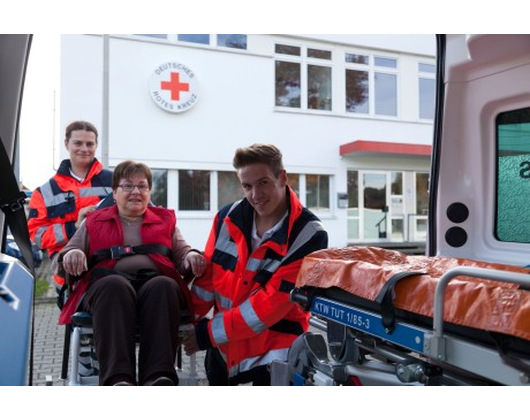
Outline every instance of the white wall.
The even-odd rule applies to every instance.
[[[358,139],[401,142],[415,144],[430,144],[432,125],[417,120],[417,77],[409,79],[400,84],[400,119],[359,118],[327,112],[294,112],[275,110],[273,36],[249,36],[249,50],[255,53],[173,45],[157,42],[110,38],[109,84],[110,88],[109,127],[109,164],[113,166],[125,159],[141,160],[154,168],[185,169],[232,170],[231,161],[235,148],[257,142],[274,143],[282,150],[287,171],[294,173],[319,173],[333,175],[332,206],[337,206],[336,192],[346,192],[346,169],[356,164],[354,159],[339,156],[339,146]],[[101,36],[62,35],[62,65],[61,120],[62,128],[73,119],[86,119],[101,127],[102,111],[103,42]],[[196,73],[200,87],[200,96],[196,105],[186,113],[174,114],[163,111],[150,98],[148,90],[149,77],[158,65],[173,61],[184,63]],[[179,224],[186,238],[196,247],[203,247],[214,212],[195,216],[179,211]],[[346,242],[346,226],[345,211],[333,208],[332,215],[322,219],[329,232],[331,246],[344,246]],[[414,67],[418,57],[389,51],[399,57],[400,65]],[[371,159],[360,163],[382,167],[379,161]],[[310,40],[308,45],[329,45]],[[343,46],[333,43],[331,47],[339,51]],[[425,159],[419,166],[423,169],[427,168]],[[405,161],[393,166],[407,165]],[[300,44],[309,41],[297,39]],[[344,109],[339,103],[335,109]],[[275,39],[292,39],[288,36]],[[333,72],[344,71],[337,67]]]

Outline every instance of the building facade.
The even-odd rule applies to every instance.
[[[235,148],[256,143],[273,143],[282,150],[290,184],[297,192],[302,202],[319,216],[328,230],[332,248],[361,243],[378,245],[420,243],[425,241],[428,202],[427,193],[434,108],[435,62],[435,37],[426,35],[363,36],[353,35],[137,34],[139,35],[62,35],[61,43],[60,126],[64,127],[73,120],[84,119],[94,122],[101,131],[98,156],[110,169],[126,158],[149,164],[155,173],[154,203],[176,209],[180,229],[188,241],[196,248],[204,246],[214,214],[224,205],[243,196],[231,162]],[[66,156],[63,146],[58,148],[57,162]]]

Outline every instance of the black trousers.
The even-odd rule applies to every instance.
[[[90,286],[84,299],[84,304],[93,317],[94,343],[100,367],[99,385],[109,385],[125,379],[136,384],[136,336],[139,332],[138,383],[142,385],[147,381],[160,376],[166,376],[178,382],[175,366],[176,353],[178,348],[178,330],[180,323],[180,289],[175,280],[165,276],[153,277],[136,290],[127,279],[117,274],[112,274],[94,281]]]
[[[259,366],[246,372],[244,372],[231,378],[228,377],[228,373],[225,361],[217,348],[213,348],[206,351],[205,360],[205,368],[208,381],[210,386],[233,386],[245,383],[252,383],[253,386],[271,386],[271,378],[268,366]]]

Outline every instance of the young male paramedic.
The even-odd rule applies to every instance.
[[[296,338],[308,329],[308,315],[289,299],[303,258],[311,252],[328,247],[328,235],[319,219],[301,204],[295,193],[288,185],[281,152],[273,145],[254,144],[249,147],[237,149],[233,162],[242,186],[245,198],[224,208],[216,215],[205,250],[208,267],[206,274],[195,281],[192,290],[196,318],[201,320],[192,332],[184,338],[185,349],[188,354],[207,349],[205,364],[210,385],[234,385],[250,382],[254,385],[270,385],[268,366],[273,360],[286,360],[289,347]],[[212,307],[213,319],[204,318]]]

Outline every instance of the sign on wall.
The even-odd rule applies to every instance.
[[[186,65],[176,62],[168,62],[158,66],[151,75],[149,83],[149,93],[155,104],[165,111],[173,113],[179,113],[184,112],[192,108],[197,102],[199,93],[197,77],[193,71]]]

